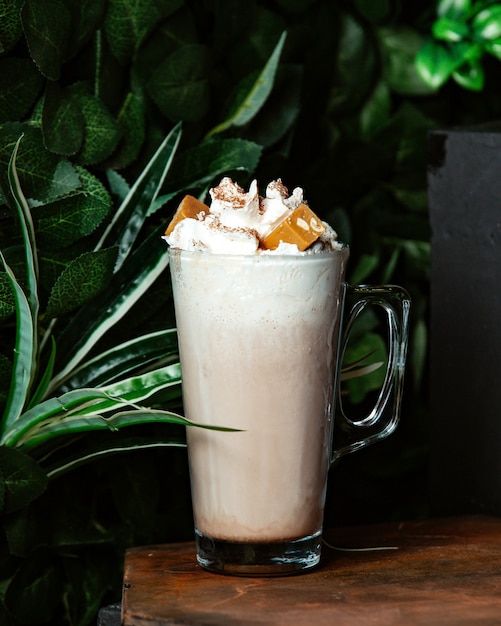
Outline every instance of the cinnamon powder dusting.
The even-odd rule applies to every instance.
[[[284,198],[286,198],[289,196],[289,192],[286,186],[283,184],[281,179],[277,179],[277,180],[270,183],[269,185],[269,189],[272,190],[277,190],[280,195]]]
[[[237,233],[250,234],[258,240],[259,236],[258,232],[254,229],[241,227],[231,227],[221,224],[220,219],[215,216],[214,221],[208,224],[208,228],[220,232],[233,233]]]
[[[247,200],[247,195],[243,188],[236,183],[231,184],[225,184],[225,178],[219,185],[211,190],[213,199],[222,202],[230,204],[236,209],[245,207]]]

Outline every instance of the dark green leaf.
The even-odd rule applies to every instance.
[[[282,139],[291,129],[299,116],[301,108],[301,97],[303,85],[303,72],[301,66],[281,65],[277,70],[273,89],[268,99],[254,118],[249,122],[245,135],[264,148],[272,146]]]
[[[34,228],[30,210],[20,185],[16,161],[20,144],[23,139],[22,135],[17,141],[9,162],[8,173],[9,186],[19,223],[24,246],[24,258],[25,262],[27,297],[12,271],[6,264],[1,251],[0,256],[13,290],[16,306],[16,327],[13,376],[6,405],[6,410],[3,420],[2,429],[6,428],[16,420],[26,403],[31,385],[36,375],[36,361],[38,349],[38,338],[37,334],[39,305],[38,292],[38,264]]]
[[[11,445],[22,446],[25,450],[39,445],[57,436],[96,431],[109,431],[114,432],[124,427],[154,423],[172,423],[186,425],[193,424],[178,414],[162,410],[143,408],[141,403],[145,401],[153,402],[160,392],[163,398],[180,397],[181,374],[179,362],[169,365],[118,381],[99,389],[76,389],[57,397],[52,397],[26,411],[6,436],[6,441]]]
[[[363,254],[359,258],[355,267],[350,271],[350,284],[359,284],[366,283],[370,275],[377,267],[379,263],[379,258],[374,255]]]
[[[47,559],[41,553],[35,557],[24,561],[12,580],[5,594],[5,600],[7,607],[13,616],[23,624],[35,624],[54,623],[55,611],[60,601],[57,593],[58,589],[58,577],[54,563],[47,563]]]
[[[498,39],[493,41],[485,42],[484,45],[485,49],[493,56],[499,60],[501,60],[501,38]]]
[[[9,515],[4,522],[4,528],[9,550],[12,555],[24,558],[29,557],[33,550],[48,544],[49,532],[50,529],[40,524],[36,514],[36,509],[27,505]]]
[[[393,246],[401,248],[402,253],[409,268],[408,274],[409,278],[420,279],[424,278],[429,281],[430,271],[430,250],[431,246],[429,240],[424,241],[401,240],[393,242]]]
[[[472,25],[475,37],[476,37],[482,40],[491,41],[501,38],[501,4],[494,4],[478,13],[473,20]]]
[[[15,295],[16,305],[16,320],[15,343],[13,354],[13,364],[12,375],[6,405],[2,419],[1,427],[3,436],[7,428],[19,417],[27,400],[34,370],[36,350],[36,339],[34,335],[34,324],[30,305],[21,287],[5,261],[3,254],[0,249],[0,258],[10,280],[11,286]]]
[[[77,389],[57,397],[52,396],[40,403],[35,405],[23,413],[4,437],[6,446],[18,446],[23,445],[25,449],[33,444],[33,439],[37,437],[44,439],[49,431],[68,431],[76,425],[77,430],[91,430],[94,422],[96,430],[101,427],[106,428],[107,421],[100,415],[94,414],[93,407],[100,401],[105,404],[107,410],[123,406],[119,401],[110,400],[109,395],[102,389]],[[70,429],[66,424],[70,422]],[[47,438],[51,437],[50,433]]]
[[[239,429],[192,423],[182,416],[169,411],[150,409],[135,408],[127,411],[120,411],[105,419],[102,415],[92,414],[80,417],[76,415],[70,419],[56,420],[45,423],[41,429],[34,429],[34,432],[27,432],[22,443],[25,449],[33,448],[54,438],[63,435],[99,431],[105,431],[116,432],[120,429],[151,424],[157,425],[166,424],[174,424],[194,428],[204,428],[227,432],[235,432]],[[174,388],[174,392],[178,391],[180,384]]]
[[[235,51],[235,45],[241,44],[251,46],[253,42],[251,41],[250,32],[252,25],[255,29],[254,32],[257,37],[261,36],[263,32],[255,33],[260,30],[255,27],[257,6],[255,2],[238,3],[232,2],[224,4],[224,10],[220,10],[215,12],[214,35],[215,48],[223,50],[230,50]],[[254,58],[248,59],[252,64],[252,66],[255,70]],[[257,55],[254,49],[254,54],[249,55],[253,57]]]
[[[136,473],[130,463],[121,463],[119,472],[114,472],[112,485],[114,498],[117,505],[117,509],[122,519],[129,524],[137,525],[145,522],[143,515],[147,511],[146,519],[153,519],[158,508],[160,495],[154,464],[145,459],[141,466],[141,473]]]
[[[454,80],[462,87],[469,90],[479,92],[482,90],[485,82],[485,74],[481,65],[477,62],[473,62],[469,63],[465,63],[453,73]]]
[[[0,515],[4,516],[3,515],[5,506],[6,492],[6,482],[2,468],[0,467]]]
[[[56,344],[54,338],[51,336],[51,348],[48,360],[43,370],[41,365],[38,366],[39,372],[43,372],[35,390],[26,409],[29,409],[42,401],[52,378],[55,361],[56,351]]]
[[[81,93],[76,96],[80,106],[85,125],[85,131],[83,145],[77,156],[78,162],[83,165],[92,165],[100,162],[107,158],[114,150],[118,143],[120,136],[120,130],[117,122],[101,100],[94,96]]]
[[[166,180],[166,186],[171,189],[180,190],[187,188],[202,187],[209,183],[216,177],[225,172],[240,170],[251,172],[255,169],[260,158],[262,149],[260,145],[252,142],[239,139],[226,139],[212,138],[180,154],[173,163]]]
[[[86,362],[79,368],[75,372],[62,388],[63,391],[78,388],[102,386],[117,380],[125,375],[130,375],[133,371],[150,367],[155,363],[155,367],[171,363],[178,359],[177,334],[174,329],[156,332],[130,340],[123,344],[117,345]]]
[[[28,296],[33,323],[34,332],[38,322],[38,262],[34,226],[30,209],[23,191],[20,185],[17,167],[17,158],[20,144],[23,138],[22,135],[18,140],[12,154],[8,170],[8,178],[10,191],[14,202],[14,206],[19,220],[20,228],[24,246]],[[36,354],[36,347],[34,351]]]
[[[0,184],[4,190],[8,190],[7,173],[9,160],[18,138],[23,135],[23,140],[19,148],[17,159],[17,169],[24,195],[34,204],[49,202],[59,197],[69,194],[80,186],[80,180],[73,167],[68,161],[47,151],[44,145],[40,129],[27,124],[13,123],[6,123],[0,129]]]
[[[116,150],[110,158],[110,162],[109,166],[115,169],[121,169],[126,167],[132,163],[136,159],[145,139],[145,119],[143,102],[131,92],[126,97],[118,116],[118,123],[121,135],[121,140]]]
[[[109,245],[119,245],[119,256],[117,260],[116,271],[120,268],[129,254],[148,214],[149,207],[155,200],[163,184],[166,175],[169,170],[181,138],[182,128],[179,122],[168,134],[157,149],[114,215],[112,220],[108,225],[96,247],[99,247],[105,243]]]
[[[386,126],[390,118],[391,108],[391,94],[386,82],[380,81],[376,86],[364,105],[360,112],[360,130],[362,138],[369,139],[378,131],[382,128]]]
[[[12,364],[9,358],[4,354],[0,352],[0,412],[2,406],[6,401],[12,373]],[[3,346],[3,349],[6,350],[8,346]]]
[[[157,66],[148,83],[148,90],[152,98],[164,115],[173,121],[197,121],[205,114],[209,107],[210,93],[208,80],[211,63],[211,50],[200,44],[188,44],[181,47],[171,54]]]
[[[35,461],[29,456],[19,450],[0,445],[0,465],[1,475],[5,489],[5,500],[4,513],[11,513],[22,508],[40,496],[44,491],[47,485],[47,476]]]
[[[34,65],[30,60],[26,59],[11,57],[0,59],[0,74],[3,78],[0,82],[0,120],[5,121],[9,120],[14,121],[21,120],[29,111],[34,104],[43,86],[43,78]]]
[[[380,23],[386,19],[391,14],[392,6],[392,2],[389,0],[355,0],[355,5],[357,9],[364,18],[375,23]]]
[[[160,232],[153,231],[138,249],[134,251],[119,271],[115,273],[106,290],[100,298],[89,302],[78,310],[57,338],[58,352],[58,360],[60,371],[53,381],[55,385],[60,384],[73,370],[96,344],[130,309],[143,295],[168,265],[167,248],[160,238]]]
[[[121,106],[128,87],[129,75],[130,67],[123,67],[112,54],[103,36],[102,31],[98,31],[96,35],[96,40],[93,44],[93,48],[95,52],[94,62],[92,67],[90,58],[88,73],[96,78],[91,82],[87,83],[87,93],[97,97],[102,101],[115,118]],[[142,98],[139,87],[137,91]]]
[[[68,57],[73,58],[87,42],[94,36],[101,25],[106,7],[106,0],[66,0],[66,5],[71,14],[71,35],[68,42]]]
[[[249,76],[246,76],[236,90],[227,118],[210,131],[209,136],[222,131],[226,130],[232,126],[243,126],[253,119],[262,107],[268,98],[272,90],[280,58],[287,34],[283,32],[274,50],[264,68],[260,73],[254,73]]]
[[[64,496],[50,502],[50,511],[47,511],[50,528],[50,546],[59,549],[60,554],[75,554],[79,548],[84,548],[86,552],[94,547],[103,555],[106,547],[113,542],[113,534],[116,527],[104,527],[99,524],[95,524],[97,514],[86,506],[87,502],[84,498],[72,498],[72,491],[64,493],[71,502],[65,501]],[[76,442],[76,447],[86,447],[86,441],[82,438]],[[70,557],[72,561],[76,561],[76,565],[81,568],[81,560]],[[44,502],[38,502],[39,506],[43,507]],[[81,477],[86,478],[84,472]]]
[[[437,5],[437,13],[439,17],[447,17],[453,19],[459,19],[463,18],[464,20],[467,18],[471,8],[472,0],[438,0]]]
[[[89,251],[89,247],[87,239],[81,239],[69,247],[57,249],[49,246],[44,249],[39,249],[40,273],[40,286],[44,291],[49,294],[57,279],[65,267],[72,261],[85,252]]]
[[[26,0],[22,9],[22,22],[25,35],[32,57],[44,76],[51,80],[59,80],[61,68],[66,56],[71,22],[71,16],[64,3],[59,0],[46,0],[42,3],[37,0]]]
[[[475,42],[465,42],[457,42],[451,49],[451,55],[454,60],[456,69],[464,63],[474,62],[479,62],[483,54],[482,46]]]
[[[301,13],[307,10],[315,4],[316,0],[276,0],[276,4],[277,4],[281,7],[287,11]]]
[[[72,165],[70,161],[61,157],[56,166],[53,177],[52,182],[47,195],[44,199],[46,203],[50,202],[63,196],[68,196],[74,194],[81,186],[81,181],[79,176],[77,167]],[[32,200],[32,205],[38,204],[38,202]],[[45,151],[45,155],[49,155],[49,151]]]
[[[123,10],[127,8],[123,2],[120,7],[119,2],[115,0],[108,3],[108,7],[104,24],[106,36],[110,47],[115,57],[123,63],[132,57],[136,49],[137,44],[132,17],[130,10]]]
[[[71,196],[37,208],[33,210],[33,216],[36,227],[37,238],[39,245],[49,251],[68,246],[91,233],[98,228],[110,211],[111,207],[111,199],[104,185],[92,174],[86,169],[76,166],[76,171],[80,178],[81,186],[78,192]]]
[[[144,450],[151,450],[161,448],[186,448],[185,440],[173,435],[169,431],[165,434],[157,433],[151,437],[144,437],[135,435],[124,437],[123,433],[114,433],[114,439],[111,444],[108,439],[105,442],[95,443],[96,438],[93,432],[92,443],[86,443],[80,442],[78,452],[66,456],[60,462],[49,465],[47,469],[48,476],[52,479],[73,470],[78,467],[94,461],[97,459],[110,457],[128,452]]]
[[[0,13],[1,17],[0,22],[0,54],[8,51],[15,45],[22,33],[22,26],[20,16],[20,11],[23,4],[24,0],[0,0]]]
[[[456,63],[452,55],[449,51],[443,44],[436,42],[429,38],[423,45],[416,56],[416,67],[424,82],[434,89],[441,87],[451,76],[456,66]]]
[[[226,62],[229,66],[233,77],[241,77],[262,69],[268,62],[281,36],[287,28],[287,22],[282,15],[276,14],[267,3],[248,2],[244,10],[238,3],[232,3],[232,10],[226,2],[225,10],[219,12],[217,19],[219,30],[230,29],[224,36],[221,32],[217,33],[228,43],[220,47],[216,45],[216,49],[228,50]],[[229,19],[225,19],[228,14]]]
[[[68,264],[59,277],[52,289],[46,311],[46,317],[51,318],[65,314],[78,307],[104,289],[112,276],[117,254],[116,248],[107,248],[102,250],[87,252]]]
[[[393,284],[394,282],[393,278],[394,274],[396,268],[400,257],[401,251],[398,247],[394,246],[391,253],[390,257],[386,264],[381,273],[379,284]]]
[[[425,147],[422,145],[422,153],[418,150],[421,146],[419,142],[419,138],[424,136],[433,126],[433,122],[416,106],[409,103],[404,103],[395,114],[392,120],[392,128],[397,131],[398,146],[396,146],[395,157],[396,173],[415,170],[418,164],[422,162],[425,156]]]
[[[123,176],[114,170],[108,169],[106,172],[106,176],[109,184],[110,192],[122,203],[125,199],[130,191],[130,186]]]
[[[65,571],[69,579],[68,602],[71,623],[77,626],[82,626],[95,623],[95,616],[103,605],[103,597],[120,584],[120,575],[112,559],[101,549],[96,553],[87,551],[78,559],[65,559]]]
[[[441,40],[453,42],[458,42],[468,37],[470,32],[468,25],[461,21],[451,19],[447,17],[442,17],[434,22],[432,30],[434,37]]]
[[[341,30],[338,43],[339,51],[335,59],[336,67],[335,88],[332,89],[329,100],[329,111],[333,114],[360,106],[370,92],[371,85],[376,78],[378,70],[378,54],[373,42],[368,36],[363,26],[350,15],[344,13],[341,20]],[[353,68],[357,68],[356,73]]]
[[[198,42],[198,35],[193,13],[185,6],[160,23],[141,46],[134,61],[133,72],[134,79],[142,85],[146,85],[152,73],[156,68],[158,63],[181,46]]]
[[[385,363],[387,359],[386,345],[382,338],[376,333],[366,333],[363,337],[353,345],[350,343],[345,355],[345,362],[354,362],[365,357],[368,354],[372,354],[369,362],[381,362]],[[383,383],[385,375],[385,367],[379,367],[378,369],[364,376],[352,378],[344,383],[349,391],[349,395],[350,401],[356,404],[360,403],[370,391],[380,389]]]
[[[382,28],[378,32],[378,39],[382,55],[384,79],[391,89],[401,94],[414,95],[425,95],[432,92],[428,84],[423,81],[416,69],[415,60],[417,54],[423,43],[423,38],[414,30],[402,26]]]
[[[114,55],[122,62],[132,58],[146,36],[160,19],[168,17],[182,5],[182,0],[140,0],[109,0],[104,24],[106,36]]]
[[[63,91],[57,82],[49,82],[44,97],[42,120],[42,130],[47,148],[52,152],[67,156],[77,154],[82,144],[84,136],[84,118],[78,101]]]
[[[422,188],[418,189],[413,189],[401,188],[393,186],[388,187],[403,206],[412,211],[416,211],[424,213],[427,213],[428,207],[427,190]]]
[[[5,272],[0,272],[0,320],[11,316],[15,311],[15,297],[11,286],[11,282],[8,276]]]

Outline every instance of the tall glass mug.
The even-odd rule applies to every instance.
[[[188,426],[187,437],[198,562],[208,570],[241,575],[273,575],[293,573],[315,566],[320,560],[322,528],[328,470],[335,458],[388,435],[398,422],[407,341],[409,300],[404,290],[398,287],[350,287],[345,284],[345,270],[350,250],[346,247],[330,252],[300,256],[280,255],[233,255],[169,250],[183,383],[183,396],[186,417],[195,423],[236,429],[229,432]],[[385,380],[373,411],[363,419],[354,422],[345,415],[339,403],[334,419],[338,369],[353,320],[369,303],[381,306],[387,314],[389,357]],[[332,445],[334,420],[337,433]]]

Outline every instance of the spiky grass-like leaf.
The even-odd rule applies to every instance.
[[[32,379],[35,359],[35,344],[33,322],[31,307],[22,289],[0,250],[0,258],[11,284],[15,296],[16,312],[16,328],[15,345],[13,353],[13,364],[11,382],[1,425],[2,435],[18,419],[22,412],[27,400]]]
[[[167,248],[160,239],[160,232],[153,231],[122,267],[120,271],[114,275],[105,293],[80,308],[58,338],[58,351],[60,355],[60,369],[54,377],[48,391],[51,393],[63,383],[84,360],[100,339],[118,323],[140,299],[168,266]]]
[[[97,250],[104,245],[118,245],[119,251],[115,269],[118,270],[123,264],[129,254],[139,232],[148,214],[149,208],[155,201],[161,188],[171,164],[180,141],[182,130],[181,124],[178,123],[170,132],[162,143],[132,187],[103,234],[97,246]]]
[[[224,131],[233,126],[242,126],[252,120],[262,107],[271,92],[274,82],[280,58],[287,34],[283,32],[271,55],[263,69],[258,75],[256,79],[252,81],[250,85],[244,85],[242,89],[237,94],[230,115],[222,122],[215,127],[208,133],[208,137]]]
[[[76,388],[106,385],[140,368],[151,368],[152,364],[156,364],[156,369],[162,365],[166,365],[178,359],[177,336],[176,329],[168,329],[150,333],[127,341],[101,353],[85,362],[75,370],[71,377],[63,386],[64,391]]]

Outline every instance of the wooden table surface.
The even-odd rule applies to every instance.
[[[122,612],[123,626],[247,626],[258,624],[297,626],[386,626],[401,625],[452,626],[501,625],[501,518],[471,517],[334,529],[325,533],[325,539],[334,546],[348,548],[391,547],[398,549],[371,551],[346,552],[325,548],[321,565],[308,573],[281,578],[235,577],[206,572],[196,564],[193,543],[185,543],[134,548],[126,552]]]

